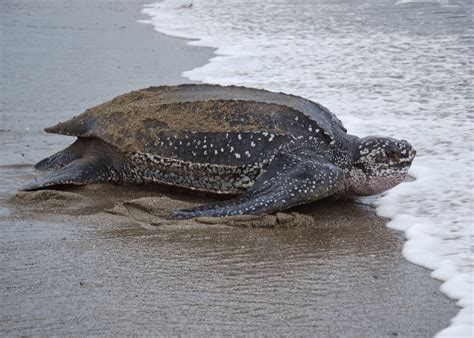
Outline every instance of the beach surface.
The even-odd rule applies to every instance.
[[[459,309],[438,291],[440,283],[430,278],[426,270],[405,261],[401,255],[404,234],[386,228],[384,219],[376,217],[369,201],[325,201],[271,216],[231,218],[227,220],[200,219],[186,222],[167,221],[170,209],[212,201],[216,198],[160,187],[139,187],[100,185],[18,193],[16,189],[39,174],[30,168],[34,163],[72,143],[73,138],[45,134],[42,129],[80,113],[88,108],[127,91],[154,85],[183,83],[180,73],[206,63],[213,50],[186,46],[184,41],[153,32],[150,26],[137,23],[143,1],[116,2],[112,1],[47,1],[42,3],[9,1],[0,3],[2,60],[0,90],[0,265],[0,335],[188,334],[199,335],[277,334],[298,335],[431,336],[447,326]]]

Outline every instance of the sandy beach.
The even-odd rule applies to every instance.
[[[100,185],[18,193],[17,188],[38,174],[30,168],[34,163],[72,143],[73,139],[44,133],[43,128],[78,114],[90,107],[130,90],[156,85],[189,82],[180,76],[182,72],[206,63],[213,50],[186,46],[184,41],[153,32],[150,26],[138,23],[143,1],[115,2],[111,1],[49,1],[40,4],[29,1],[8,1],[0,4],[2,60],[0,128],[0,308],[0,335],[242,335],[431,336],[447,326],[458,310],[452,301],[438,291],[440,283],[431,278],[428,271],[405,261],[401,255],[404,234],[386,228],[384,219],[377,217],[368,202],[328,201],[297,208],[271,216],[231,218],[224,221],[205,219],[182,222],[166,220],[171,208],[212,201],[213,197],[192,194],[167,188]]]

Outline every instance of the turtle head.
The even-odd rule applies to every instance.
[[[391,188],[402,182],[405,178],[416,153],[412,146],[406,140],[399,140],[391,138],[370,136],[358,139],[354,144],[352,156],[353,160],[353,167],[349,177],[350,185],[350,192],[356,195],[364,196],[378,194]]]

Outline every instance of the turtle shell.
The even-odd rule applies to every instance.
[[[263,133],[270,141],[275,140],[284,141],[284,137],[296,137],[309,133],[314,137],[329,143],[334,140],[337,133],[346,131],[339,120],[329,110],[318,104],[297,96],[244,87],[201,84],[189,84],[185,85],[152,87],[121,95],[109,101],[87,110],[83,114],[44,130],[48,132],[80,137],[95,137],[103,140],[126,152],[139,152],[170,157],[180,157],[179,152],[188,142],[182,142],[197,133],[202,136],[227,133],[239,140],[245,135],[258,138],[256,134]],[[263,145],[258,154],[265,152]],[[184,155],[190,151],[181,151]]]

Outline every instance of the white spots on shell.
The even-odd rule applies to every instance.
[[[245,151],[245,155],[248,157],[252,156],[251,155],[249,151]]]
[[[230,152],[232,153],[234,151],[234,147],[232,146],[230,146]]]
[[[239,133],[237,136],[237,137],[240,141],[242,138],[241,134]]]
[[[254,141],[253,141],[250,143],[251,147],[255,147],[256,145]]]
[[[239,159],[240,157],[241,159],[241,155],[238,153],[233,154],[235,155],[235,157]]]

